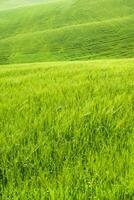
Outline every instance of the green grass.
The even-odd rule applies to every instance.
[[[15,65],[6,65],[0,67],[0,194],[2,200],[33,200],[60,199],[70,200],[74,199],[83,200],[87,199],[108,200],[133,200],[134,194],[134,148],[133,144],[134,138],[134,59],[123,59],[121,60],[108,60],[84,62],[58,62]]]
[[[70,1],[62,0],[60,1],[56,1],[52,3],[41,3],[40,5],[24,6],[25,4],[21,3],[22,7],[20,8],[8,10],[8,5],[6,10],[0,12],[0,64],[13,63],[25,63],[29,62],[52,61],[79,60],[113,58],[134,58],[134,29],[133,31],[134,23],[134,1],[132,0],[91,0],[68,0]]]
[[[20,0],[0,0],[0,200],[7,200],[105,200],[134,200],[134,91],[134,0],[128,0]]]

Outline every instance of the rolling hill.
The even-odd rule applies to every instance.
[[[65,0],[50,2],[52,1],[38,1],[38,6],[36,1],[30,1],[26,3],[28,1],[22,1],[19,8],[15,8],[19,1],[8,0],[1,4],[0,19],[0,64],[13,63],[19,63],[43,61],[82,60],[106,58],[130,58],[134,57],[134,2],[131,0],[81,0],[71,0],[67,1]],[[15,5],[8,9],[10,4]]]

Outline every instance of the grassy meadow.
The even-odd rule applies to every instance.
[[[27,64],[20,64],[4,65],[0,67],[0,198],[3,200],[70,200],[96,200],[134,200],[134,148],[133,144],[134,140],[134,59],[120,59],[118,60],[78,61],[72,62],[58,62]]]
[[[0,0],[0,200],[134,200],[134,0]]]

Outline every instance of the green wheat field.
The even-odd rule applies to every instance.
[[[0,0],[0,200],[134,200],[134,0],[28,0]]]

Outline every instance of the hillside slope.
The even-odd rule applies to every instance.
[[[129,58],[134,57],[134,14],[134,4],[132,0],[95,0],[97,1],[89,0],[74,0],[70,1],[62,0],[51,3],[30,6],[7,10],[0,12],[0,63],[16,63],[40,61],[67,60],[102,58],[120,58],[124,57]]]

